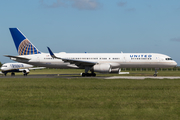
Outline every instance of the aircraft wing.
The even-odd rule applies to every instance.
[[[43,69],[47,68],[45,67],[36,67],[32,68],[27,68],[30,70]]]
[[[6,57],[14,58],[24,60],[31,60],[28,58],[20,57],[16,56],[8,55],[3,55]]]
[[[97,64],[97,62],[85,61],[81,60],[69,59],[58,57],[54,55],[54,54],[49,47],[47,47],[50,54],[52,58],[60,59],[65,62],[69,62],[70,64],[74,64],[78,66],[95,66],[93,65]]]
[[[96,62],[87,61],[79,60],[70,59],[60,58],[63,60],[61,61],[68,62],[71,64],[74,64],[78,66],[92,66],[98,63]]]

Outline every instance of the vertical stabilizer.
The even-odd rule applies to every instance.
[[[21,31],[17,28],[9,28],[10,31],[16,47],[17,51],[19,55],[26,55],[37,54],[41,54],[41,52],[29,41]]]

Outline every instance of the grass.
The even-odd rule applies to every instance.
[[[166,79],[162,80],[154,80],[150,79],[142,80],[109,80],[90,78],[76,78],[72,79],[58,78],[23,78],[7,78],[9,79],[2,78],[0,81],[0,119],[5,120],[13,120],[15,119],[20,120],[24,119],[31,120],[49,120],[60,119],[64,120],[68,119],[79,120],[117,120],[121,119],[124,120],[130,119],[137,120],[142,119],[147,120],[156,119],[160,120],[169,119],[179,119],[180,115],[180,80],[170,80]]]

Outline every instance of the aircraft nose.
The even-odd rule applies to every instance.
[[[173,61],[172,65],[173,64],[176,68],[177,65],[177,62]]]
[[[3,71],[4,70],[3,67],[0,67],[0,70]]]
[[[177,65],[177,63],[175,62],[176,67]]]

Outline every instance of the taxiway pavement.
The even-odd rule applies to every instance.
[[[134,79],[138,80],[139,78],[139,80],[150,79],[180,79],[180,76],[156,76],[158,77],[150,76],[115,76],[105,77],[101,76],[91,77],[82,77],[78,74],[39,74],[37,75],[31,75],[25,76],[21,75],[11,76],[3,76],[5,75],[0,76],[0,78],[89,78],[104,79]]]

